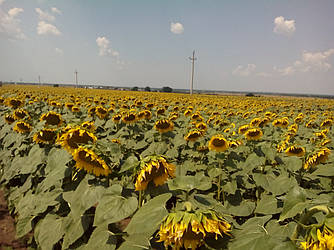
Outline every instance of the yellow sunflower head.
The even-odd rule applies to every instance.
[[[48,144],[52,144],[54,143],[57,136],[57,133],[55,129],[51,129],[45,128],[33,135],[33,140],[35,143]]]
[[[331,119],[327,119],[323,121],[320,126],[322,128],[327,127],[331,127],[333,123],[333,120]]]
[[[6,114],[4,118],[7,124],[11,124],[16,121],[15,120],[15,119],[13,115],[7,114],[7,116]]]
[[[165,133],[169,131],[172,131],[174,128],[174,123],[172,121],[165,119],[161,120],[156,121],[155,126],[154,124],[154,129],[155,129],[161,133]]]
[[[247,124],[245,125],[243,125],[239,127],[238,132],[240,134],[245,134],[245,132],[251,127]]]
[[[96,128],[94,124],[94,122],[85,121],[87,122],[83,122],[81,125],[81,127],[91,132],[93,132],[97,129]]]
[[[159,237],[158,242],[163,242],[166,249],[170,247],[174,249],[179,249],[183,248],[188,249],[197,249],[204,244],[205,238],[215,235],[215,239],[218,240],[218,235],[222,237],[224,233],[225,234],[230,236],[231,226],[220,214],[210,210],[205,211],[178,211],[170,213],[165,217],[160,226],[160,229],[158,233]]]
[[[249,129],[244,133],[244,137],[245,136],[247,140],[258,140],[262,137],[263,133],[261,129],[259,128],[251,128],[253,129]]]
[[[12,107],[10,108],[16,109],[21,107],[25,104],[24,103],[22,100],[15,98],[7,98],[5,102],[7,106]]]
[[[92,151],[81,146],[74,150],[73,154],[73,158],[76,162],[75,167],[79,169],[82,169],[88,172],[88,173],[92,173],[97,176],[108,176],[111,172],[111,170],[107,165],[104,160],[100,158],[97,154]]]
[[[29,117],[28,112],[22,109],[16,109],[13,114],[14,118],[17,120],[21,120],[26,118]]]
[[[58,143],[68,151],[72,153],[75,149],[77,149],[80,145],[85,144],[91,143],[95,143],[97,139],[94,134],[87,131],[78,127],[74,128],[71,128],[58,139]]]
[[[19,133],[27,133],[31,131],[32,129],[31,125],[30,124],[23,121],[18,121],[13,128],[13,130]]]
[[[95,113],[100,119],[105,119],[108,114],[108,110],[102,106],[98,106],[97,108],[96,106]]]
[[[288,147],[285,151],[285,153],[289,156],[294,156],[301,157],[305,155],[305,148],[303,147],[301,147],[293,145],[293,146]]]
[[[210,139],[208,147],[209,149],[210,150],[218,152],[222,152],[226,151],[229,147],[229,142],[225,139],[223,135],[222,135],[219,134],[214,136]]]
[[[135,113],[134,112],[130,112],[122,116],[122,122],[126,123],[127,124],[135,123],[137,121],[137,117]]]
[[[162,156],[153,156],[149,157],[146,157],[141,163],[141,168],[136,178],[135,186],[135,190],[137,191],[144,190],[146,189],[148,184],[153,181],[156,187],[157,186],[163,185],[167,180],[170,176],[170,178],[174,178],[175,176],[175,165],[172,164],[167,162]]]
[[[199,130],[192,130],[194,131],[190,131],[185,137],[184,136],[185,140],[190,141],[195,141],[202,137],[203,136],[203,132]]]
[[[117,114],[112,117],[112,121],[115,123],[119,123],[121,120],[122,119],[122,115],[121,114]]]
[[[40,118],[41,121],[46,121],[45,125],[60,126],[63,122],[61,115],[53,111],[49,111],[48,113],[42,114],[42,116]]]
[[[328,160],[329,156],[331,153],[330,149],[326,148],[322,148],[317,152],[308,157],[303,167],[306,171],[307,170],[316,166],[317,165],[321,164],[319,163],[324,163]]]

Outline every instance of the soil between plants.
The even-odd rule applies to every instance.
[[[10,215],[8,209],[7,203],[5,199],[3,190],[0,189],[0,249],[7,250],[11,249],[20,250],[27,250],[27,244],[23,241],[26,241],[23,239],[16,239],[15,225],[15,221],[14,220]]]

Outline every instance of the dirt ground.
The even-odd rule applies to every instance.
[[[10,216],[5,198],[4,197],[4,193],[1,189],[0,192],[0,249],[3,250],[11,249],[20,250],[26,250],[27,246],[22,239],[20,240],[16,239],[15,234],[16,236],[15,230],[14,219]]]

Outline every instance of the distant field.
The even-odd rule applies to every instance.
[[[17,236],[22,237],[33,231],[30,247],[44,249],[145,249],[181,248],[222,249],[308,249],[312,246],[324,246],[333,242],[334,220],[334,193],[333,146],[334,100],[317,98],[269,96],[247,97],[243,95],[192,95],[186,94],[55,87],[48,86],[4,85],[0,89],[0,185],[6,190],[10,212],[15,217]]]

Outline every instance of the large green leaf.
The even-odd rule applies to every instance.
[[[308,205],[309,207],[309,203],[306,199],[307,195],[305,190],[298,186],[294,186],[289,192],[286,196],[284,201],[283,210],[280,216],[280,221],[282,221],[288,218],[292,218],[293,217],[304,210]]]
[[[56,243],[61,239],[65,232],[62,229],[63,218],[53,214],[47,214],[44,219],[41,219],[37,224],[34,230],[34,236],[37,243],[43,250],[52,250],[55,243]]]
[[[241,203],[235,206],[231,204],[228,201],[225,207],[227,210],[227,212],[233,215],[238,216],[248,216],[252,214],[255,208],[255,203],[251,201],[243,200]]]
[[[137,157],[133,155],[132,155],[130,156],[129,156],[121,166],[121,168],[119,172],[120,173],[130,170],[132,170],[136,168],[139,164],[140,163]]]
[[[274,214],[278,213],[283,209],[278,207],[278,202],[276,198],[274,196],[270,195],[263,195],[258,203],[256,208],[254,212],[257,213],[270,215],[268,214]]]
[[[77,249],[82,250],[101,249],[102,246],[104,248],[102,249],[111,250],[115,250],[117,241],[116,236],[112,235],[112,234],[105,226],[101,226],[96,228],[91,235],[87,244]]]
[[[125,230],[131,237],[131,241],[123,243],[128,245],[135,246],[141,246],[146,241],[146,247],[149,247],[148,240],[152,235],[158,228],[160,224],[163,219],[168,213],[165,207],[167,200],[171,198],[171,193],[167,193],[155,197],[142,206],[135,214],[128,225]]]
[[[169,189],[172,190],[184,190],[189,192],[190,191],[194,189],[201,190],[207,190],[211,188],[212,184],[210,178],[209,178],[205,176],[201,176],[197,175],[198,176],[177,176],[176,178],[169,180],[168,185]]]

